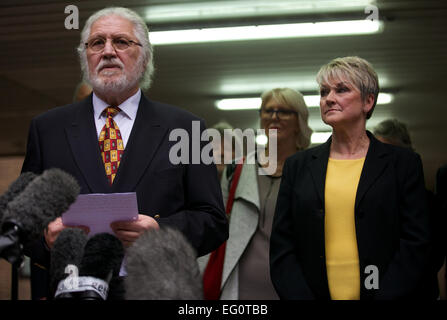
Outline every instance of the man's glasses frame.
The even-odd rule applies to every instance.
[[[118,37],[116,38],[112,38],[111,41],[113,48],[117,51],[124,51],[126,50],[133,45],[143,46],[139,43],[135,41],[122,37]],[[99,52],[103,51],[106,45],[107,41],[107,39],[102,37],[98,37],[96,38],[90,39],[89,41],[85,43],[86,48],[88,48],[94,52]]]

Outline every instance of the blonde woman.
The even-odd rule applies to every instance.
[[[270,251],[272,281],[279,296],[284,299],[340,299],[345,300],[368,299],[393,299],[414,297],[426,260],[430,232],[422,166],[420,157],[410,150],[381,143],[366,129],[366,122],[371,116],[377,101],[379,87],[377,74],[366,60],[356,57],[346,57],[333,60],[321,68],[317,76],[317,81],[320,87],[320,108],[322,120],[332,127],[332,136],[322,145],[298,153],[286,161],[274,218]]]
[[[277,148],[277,156],[269,155],[269,159],[276,158],[276,172],[270,175],[259,174],[260,165],[254,153],[248,154],[240,172],[240,176],[234,196],[234,201],[230,216],[230,235],[226,244],[224,260],[220,265],[221,279],[212,291],[205,281],[205,297],[209,299],[238,299],[242,300],[269,299],[279,299],[271,283],[269,269],[269,246],[271,229],[275,206],[282,174],[282,169],[285,159],[300,150],[307,148],[310,143],[311,130],[307,124],[308,116],[308,110],[301,93],[289,88],[277,88],[263,93],[260,111],[260,126],[267,131],[276,128]],[[227,173],[230,167],[227,167],[224,172],[221,186],[223,193],[224,203],[227,203],[231,183],[235,174]],[[207,271],[214,275],[220,273],[213,269]]]

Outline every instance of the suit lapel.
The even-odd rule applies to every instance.
[[[355,205],[356,213],[359,204],[366,193],[382,173],[386,167],[388,163],[387,155],[388,153],[386,149],[368,130],[367,134],[370,140],[370,144],[362,171],[357,190]]]
[[[255,205],[259,212],[260,206],[259,192],[258,188],[252,187],[258,185],[257,179],[258,171],[257,173],[258,168],[256,162],[255,164],[256,158],[249,155],[246,160],[246,164],[244,164],[235,194],[234,199],[241,198]]]
[[[331,142],[331,138],[329,138],[328,141],[319,147],[315,148],[312,154],[312,160],[309,165],[314,184],[314,186],[321,201],[324,206],[324,195],[326,175],[328,161]]]
[[[142,93],[135,121],[127,144],[115,179],[112,188],[113,192],[128,192],[134,190],[138,182],[153,158],[163,139],[167,132],[167,128],[161,124],[161,119],[157,115],[154,103],[146,99]]]
[[[74,159],[90,189],[91,192],[105,192],[110,190],[110,186],[107,180],[103,163],[101,157],[98,142],[97,134],[94,120],[92,100],[92,94],[90,97],[82,102],[76,109],[76,113],[73,120],[70,125],[66,128],[67,138],[73,154]]]

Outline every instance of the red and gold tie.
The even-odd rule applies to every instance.
[[[113,117],[121,111],[118,107],[113,107],[111,106],[104,109],[103,113],[106,114],[106,122],[103,128],[100,133],[99,139],[99,143],[101,154],[105,168],[105,171],[110,184],[113,184],[114,179],[120,163],[124,150],[124,146],[119,128],[113,119]]]

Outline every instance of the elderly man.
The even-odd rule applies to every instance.
[[[75,177],[81,187],[81,193],[103,193],[136,192],[140,214],[137,221],[112,223],[112,230],[127,248],[145,231],[167,225],[172,226],[182,231],[200,256],[210,252],[228,238],[228,227],[214,164],[173,164],[169,159],[170,148],[177,142],[169,140],[169,132],[180,127],[191,134],[192,121],[200,121],[201,131],[205,129],[204,122],[193,115],[176,107],[152,101],[146,98],[140,89],[148,89],[153,68],[152,50],[146,25],[135,12],[124,8],[107,8],[95,13],[88,19],[82,32],[80,45],[78,49],[84,80],[92,86],[93,93],[80,102],[53,109],[33,119],[30,128],[26,155],[22,170],[40,173],[46,169],[56,167],[66,171]],[[66,228],[60,218],[49,224],[42,241],[29,246],[27,250],[32,260],[32,298],[36,299],[48,297],[48,278],[49,252],[60,231]]]

